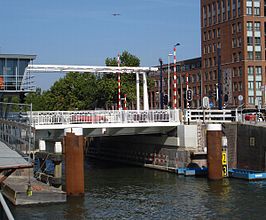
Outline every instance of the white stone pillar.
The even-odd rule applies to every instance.
[[[136,93],[137,99],[137,110],[140,110],[140,90],[139,81],[140,83],[139,78],[139,73],[136,73],[136,91],[137,95]]]
[[[146,72],[143,72],[143,96],[144,110],[149,110],[148,94],[147,81]]]

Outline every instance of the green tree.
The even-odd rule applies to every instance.
[[[33,111],[40,111],[44,110],[44,95],[42,95],[46,92],[43,93],[41,89],[42,88],[37,88],[35,93],[29,93],[27,94],[25,99],[25,103],[28,104],[32,103]]]
[[[121,92],[122,96],[127,93],[127,102],[130,106],[131,103],[136,101],[136,75],[132,73],[133,74],[121,74]],[[140,64],[140,59],[134,55],[133,55],[126,51],[124,51],[120,56],[120,65],[121,67],[125,66],[130,67],[138,67]],[[107,78],[112,81],[112,85],[116,87],[114,87],[110,88],[110,90],[105,92],[108,97],[105,97],[108,104],[109,103],[111,102],[110,98],[112,97],[112,101],[114,101],[114,99],[117,104],[117,95],[118,97],[117,90],[118,87],[117,82],[117,74],[112,74],[111,76],[102,78],[105,80]],[[117,57],[112,57],[114,58],[106,58],[105,62],[107,66],[118,66]]]
[[[126,51],[124,51],[120,56],[120,66],[137,67],[140,65],[140,59],[134,55],[133,55]],[[112,57],[114,58],[106,58],[105,62],[106,66],[118,66],[117,57]]]

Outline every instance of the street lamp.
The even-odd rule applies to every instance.
[[[174,55],[171,53],[169,53],[168,56],[168,107],[170,107],[171,100],[170,91],[170,57]]]
[[[173,108],[176,109],[177,107],[177,75],[176,60],[176,47],[180,45],[180,43],[176,43],[174,46],[174,87],[173,92],[174,92],[173,96],[174,96]],[[181,106],[182,108],[182,105]]]
[[[163,65],[162,67],[163,63],[163,62],[161,58],[159,58],[160,68],[160,109],[163,109],[163,90],[162,86],[163,88],[162,82],[163,84],[163,69],[162,71]]]

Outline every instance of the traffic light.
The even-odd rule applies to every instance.
[[[193,97],[193,93],[191,89],[188,89],[186,92],[186,100],[188,101],[192,101]]]
[[[168,104],[168,95],[166,93],[163,98],[163,102],[165,106],[166,105]]]
[[[217,90],[215,89],[213,93],[213,96],[215,100],[218,100],[217,95]]]

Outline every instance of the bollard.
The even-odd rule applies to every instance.
[[[64,143],[65,161],[66,189],[67,195],[83,195],[84,193],[84,164],[83,145],[84,141],[83,136],[83,132],[82,128],[66,128],[64,134]]]
[[[219,180],[223,178],[222,173],[222,128],[221,124],[208,124],[207,127],[207,149],[208,157],[207,155],[208,163],[208,178],[211,180]]]

